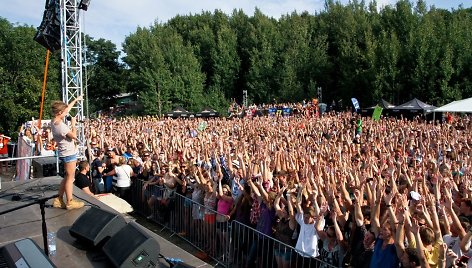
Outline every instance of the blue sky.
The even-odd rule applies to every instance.
[[[134,32],[138,26],[149,26],[155,21],[164,22],[177,15],[197,14],[203,11],[213,11],[218,8],[229,15],[233,9],[242,9],[247,15],[252,15],[256,6],[265,14],[277,18],[284,14],[290,13],[295,10],[300,13],[306,11],[312,14],[323,9],[325,0],[197,0],[100,0],[91,0],[88,11],[83,13],[83,31],[96,39],[101,38],[113,41],[119,48],[127,35]],[[41,23],[44,8],[45,0],[3,0],[0,6],[0,17],[4,17],[13,23],[27,24],[36,27]],[[456,9],[462,4],[464,8],[472,7],[472,0],[425,0],[428,6],[434,5],[438,8]],[[394,4],[397,0],[377,0],[379,8],[385,5]],[[342,3],[346,3],[350,0],[341,0]]]

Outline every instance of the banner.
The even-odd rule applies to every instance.
[[[199,123],[198,128],[197,126],[198,131],[203,132],[207,127],[207,122],[205,121],[203,121]]]
[[[360,109],[360,106],[358,100],[355,98],[351,98],[352,103],[356,111]]]
[[[380,106],[377,105],[374,110],[372,116],[372,117],[374,121],[379,121],[383,110]]]
[[[16,168],[17,174],[15,178],[15,180],[19,181],[26,180],[30,178],[30,173],[32,160],[30,159],[25,159],[23,160],[18,160],[16,164]],[[17,156],[20,157],[28,157],[33,156],[34,152],[34,148],[31,144],[31,141],[27,138],[23,136],[18,138],[18,147]]]
[[[268,115],[271,116],[275,116],[277,109],[277,108],[272,107],[268,109]]]
[[[282,111],[283,116],[290,116],[292,113],[292,109],[290,108],[283,108]]]

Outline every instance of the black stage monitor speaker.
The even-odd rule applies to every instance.
[[[101,244],[117,233],[126,226],[126,222],[123,217],[96,207],[91,207],[86,211],[74,222],[69,231],[71,235],[81,241],[94,246]]]
[[[32,160],[33,170],[33,177],[38,178],[60,175],[64,174],[64,166],[62,162],[63,161],[59,161],[59,175],[57,172],[57,161],[56,157],[52,156],[50,157],[40,158]]]
[[[0,249],[0,267],[26,267],[51,268],[56,267],[38,246],[35,242],[28,238],[29,239],[23,239],[6,245]]]
[[[125,268],[144,267],[157,267],[160,250],[160,247],[157,241],[153,238],[140,226],[134,222],[130,222],[129,224],[107,241],[103,247],[103,251],[115,267]]]

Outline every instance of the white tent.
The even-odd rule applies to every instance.
[[[472,98],[468,98],[463,100],[455,101],[445,105],[434,110],[434,112],[451,112],[468,113],[472,113]]]

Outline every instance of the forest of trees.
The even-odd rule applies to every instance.
[[[304,12],[287,14],[278,19],[266,16],[257,8],[251,16],[238,9],[228,15],[218,10],[191,15],[177,16],[164,23],[155,23],[148,27],[139,27],[124,40],[122,52],[111,41],[84,36],[87,71],[88,98],[91,112],[109,107],[113,101],[110,97],[118,93],[136,93],[142,106],[141,114],[158,114],[160,105],[163,113],[176,105],[195,112],[207,106],[224,112],[233,98],[241,102],[243,90],[247,90],[250,103],[294,102],[316,97],[318,87],[322,89],[324,102],[341,101],[348,106],[350,97],[356,97],[362,106],[370,106],[382,98],[395,104],[400,104],[414,97],[431,104],[439,106],[454,100],[472,96],[472,8],[457,7],[451,11],[428,6],[424,0],[414,1],[400,0],[394,5],[378,9],[376,2],[353,1],[346,6],[332,0],[327,0],[324,10],[316,13]],[[0,133],[13,133],[23,121],[38,117],[45,56],[45,49],[33,41],[35,27],[15,24],[0,18],[0,107]],[[46,102],[48,109],[50,101],[60,98],[60,53],[53,53],[48,78]]]

